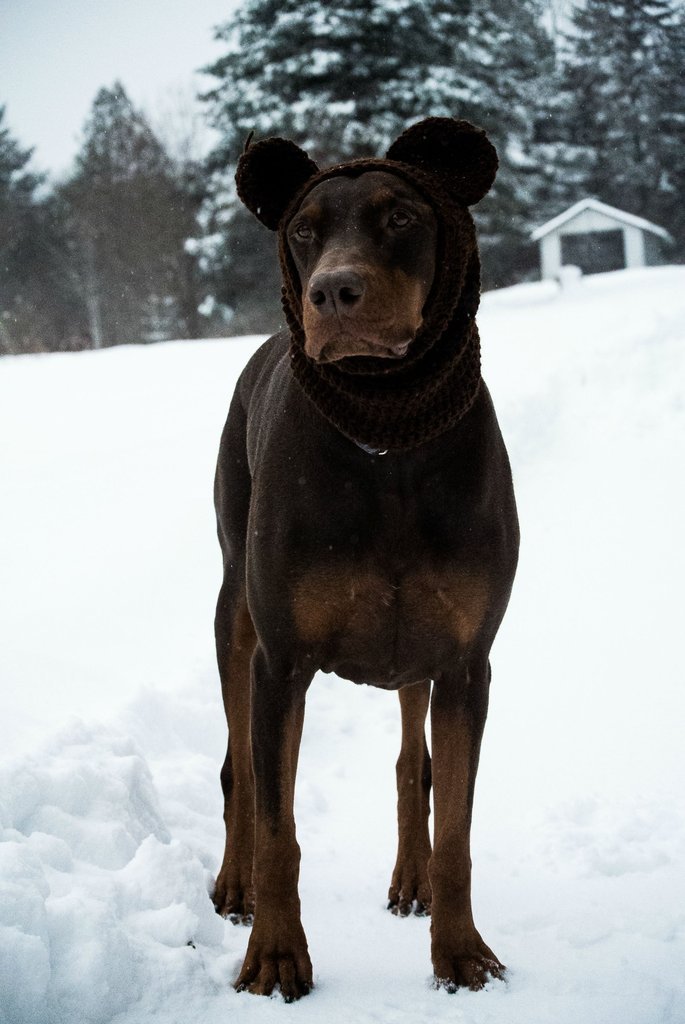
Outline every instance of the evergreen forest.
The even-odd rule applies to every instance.
[[[14,137],[0,93],[0,354],[96,348],[124,343],[267,332],[281,326],[276,238],[242,208],[234,191],[234,169],[247,137],[286,136],[305,148],[321,166],[362,155],[382,155],[404,127],[428,115],[464,117],[485,128],[498,150],[501,167],[492,193],[474,211],[480,234],[484,288],[491,289],[539,277],[537,248],[530,242],[530,230],[589,195],[666,227],[674,240],[668,259],[681,263],[685,256],[685,4],[680,0],[589,0],[567,5],[565,18],[557,18],[557,5],[536,0],[340,0],[334,5],[315,0],[243,0],[230,19],[215,30],[224,54],[205,70],[209,86],[199,99],[202,116],[215,141],[209,152],[168,144],[119,82],[103,85],[94,98],[72,169],[61,181],[51,181]]]

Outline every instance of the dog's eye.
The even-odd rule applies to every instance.
[[[399,229],[407,227],[410,223],[412,218],[409,213],[402,209],[397,209],[390,215],[388,223],[391,227]]]
[[[311,228],[304,222],[297,225],[294,230],[294,234],[298,239],[303,240],[309,240],[312,236],[312,232]]]

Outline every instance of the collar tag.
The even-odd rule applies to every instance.
[[[370,446],[365,445],[359,442],[355,441],[355,445],[365,452],[370,455],[378,455],[380,456],[388,454],[388,449],[382,450],[377,449]]]

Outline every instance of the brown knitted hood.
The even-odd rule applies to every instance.
[[[239,162],[236,178],[239,197],[265,225],[279,231],[279,251],[283,280],[283,304],[291,336],[291,361],[295,379],[323,415],[350,439],[369,450],[410,449],[433,439],[457,423],[475,401],[480,384],[480,345],[475,319],[480,293],[480,269],[474,223],[467,206],[478,201],[489,189],[496,173],[497,157],[484,132],[468,123],[447,118],[428,118],[404,132],[390,148],[385,159],[365,159],[348,162],[320,171],[304,152],[286,139],[268,139],[248,147]],[[305,353],[300,282],[286,238],[288,224],[310,190],[335,175],[355,176],[368,171],[382,171],[402,177],[430,203],[438,219],[438,247],[435,278],[424,309],[423,322],[404,359],[395,361],[369,356],[347,357],[332,363],[316,363]]]

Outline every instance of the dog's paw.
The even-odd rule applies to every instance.
[[[412,915],[421,917],[430,916],[431,910],[430,891],[419,896],[414,888],[396,890],[391,887],[388,894],[387,908],[394,916],[405,917]]]
[[[251,925],[253,921],[255,905],[255,895],[253,889],[223,883],[220,875],[211,899],[219,915],[230,920],[234,924]]]
[[[286,923],[279,919],[275,927],[256,925],[251,935],[243,966],[234,986],[238,992],[245,991],[255,994],[269,996],[278,988],[286,1002],[292,1002],[309,993],[313,986],[311,961],[309,957],[305,934],[299,921]]]
[[[490,980],[504,980],[506,972],[506,968],[478,936],[468,947],[453,951],[447,950],[434,944],[432,957],[434,970],[434,983],[436,988],[443,988],[451,993],[456,992],[458,988],[467,988],[473,991],[481,990]]]
[[[428,855],[420,858],[411,857],[398,860],[394,870],[390,887],[388,893],[388,902],[387,907],[395,916],[406,917],[413,913],[417,916],[430,916],[432,893],[427,871]]]

